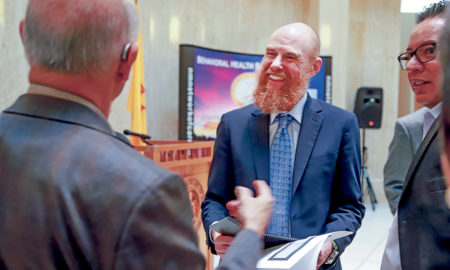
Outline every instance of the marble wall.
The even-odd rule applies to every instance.
[[[302,21],[310,25],[320,34],[322,42],[321,54],[333,56],[333,104],[352,111],[357,88],[361,86],[381,86],[385,92],[382,129],[376,130],[368,130],[366,140],[370,155],[369,167],[374,178],[382,178],[382,167],[386,158],[388,145],[393,133],[393,126],[397,115],[399,72],[396,57],[400,51],[400,0],[203,0],[140,0],[141,16],[147,97],[147,119],[148,133],[155,139],[177,140],[178,127],[178,44],[192,44],[217,49],[248,53],[263,54],[269,37],[273,31],[282,25],[297,21]],[[28,70],[18,32],[19,21],[25,14],[26,0],[0,1],[0,109],[5,108],[27,89],[26,77]],[[123,92],[114,103],[109,119],[114,129],[119,131],[130,127],[130,114],[125,110],[128,93],[128,85]]]
[[[350,0],[349,33],[349,50],[347,56],[348,73],[346,74],[347,80],[347,88],[346,103],[348,109],[354,101],[356,89],[362,86],[371,86],[384,88],[382,124],[382,129],[366,129],[366,136],[367,156],[369,173],[372,178],[382,178],[382,172],[385,160],[387,159],[388,147],[393,135],[395,121],[398,113],[398,97],[399,73],[400,69],[397,60],[400,50],[400,31],[401,27],[400,14],[400,1],[384,0],[370,0],[364,1]]]
[[[12,103],[18,96],[26,91],[28,85],[27,80],[28,64],[25,58],[19,33],[19,22],[24,17],[27,0],[18,0],[12,1],[4,0],[0,0],[0,110],[2,110]]]
[[[371,178],[381,180],[384,163],[387,158],[388,145],[392,139],[394,124],[397,117],[398,101],[399,67],[396,58],[400,51],[400,0],[320,0],[320,33],[322,44],[321,55],[333,55],[333,104],[353,112],[356,94],[359,87],[382,87],[384,92],[382,124],[380,129],[367,129],[365,139],[368,154],[367,165]]]

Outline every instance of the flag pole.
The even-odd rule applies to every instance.
[[[130,130],[135,133],[145,134],[147,133],[146,116],[145,84],[145,83],[142,39],[142,33],[140,27],[139,29],[138,37],[136,41],[139,45],[138,55],[135,62],[133,66],[133,70],[131,76],[129,94],[127,104],[127,111],[131,113],[131,126]],[[140,139],[134,136],[130,138],[131,144],[137,146],[146,146]],[[137,4],[138,0],[135,0],[136,8],[139,15],[140,11]]]

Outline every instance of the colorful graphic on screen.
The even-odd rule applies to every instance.
[[[252,92],[255,85],[256,75],[255,71],[259,68],[262,56],[258,55],[238,54],[211,50],[199,48],[195,48],[194,54],[194,133],[198,139],[215,139],[216,130],[222,114],[229,111],[252,103]]]
[[[196,140],[210,140],[216,138],[216,131],[221,115],[227,112],[247,105],[253,103],[252,93],[256,85],[256,73],[261,66],[262,55],[253,55],[219,51],[201,48],[194,48],[194,84],[193,127],[194,135]],[[325,72],[323,66],[317,75],[311,79],[310,86],[308,91],[312,97],[324,100],[324,90]]]

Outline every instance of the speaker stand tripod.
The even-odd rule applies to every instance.
[[[373,212],[374,210],[375,212],[375,205],[377,202],[377,200],[372,186],[368,172],[366,163],[367,161],[367,148],[365,145],[365,130],[363,127],[362,132],[362,167],[361,182],[361,186],[362,194],[364,194],[364,185],[365,187],[364,181],[366,182],[367,188],[367,192],[369,196]]]

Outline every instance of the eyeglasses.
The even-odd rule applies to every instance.
[[[415,54],[417,60],[422,64],[430,61],[436,58],[437,54],[437,52],[436,48],[439,44],[440,43],[432,42],[434,43],[430,43],[422,45],[417,48],[412,52],[405,52],[398,56],[398,60],[400,64],[401,70],[405,70],[408,63]]]

